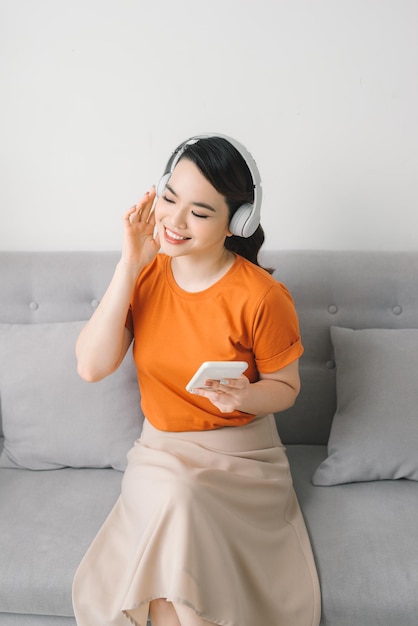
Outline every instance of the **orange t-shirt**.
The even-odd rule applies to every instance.
[[[186,292],[177,285],[171,271],[171,258],[159,253],[154,261],[143,270],[135,288],[127,324],[134,332],[134,356],[141,393],[141,403],[144,414],[155,428],[165,431],[189,431],[214,429],[225,426],[239,426],[250,422],[256,416],[238,411],[223,414],[206,398],[186,392],[185,386],[203,361],[242,360],[248,362],[248,369],[244,372],[251,382],[257,382],[260,373],[271,373],[285,367],[301,356],[303,349],[300,338],[298,321],[293,301],[287,289],[265,271],[238,255],[235,263],[219,281],[207,289],[196,293]]]

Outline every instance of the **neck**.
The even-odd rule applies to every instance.
[[[231,268],[235,260],[235,255],[231,252],[223,248],[218,255],[212,255],[209,257],[199,257],[187,255],[171,258],[171,267],[174,278],[177,284],[186,291],[193,292],[203,291],[220,280],[225,273]]]

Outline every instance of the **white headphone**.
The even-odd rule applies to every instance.
[[[180,144],[172,154],[166,165],[164,172],[156,188],[156,192],[158,197],[162,195],[176,165],[187,146],[197,142],[201,139],[213,137],[220,137],[225,139],[231,143],[238,151],[246,162],[252,177],[254,190],[254,198],[253,203],[246,203],[241,205],[234,214],[229,225],[230,232],[234,235],[246,238],[250,237],[256,230],[260,223],[260,211],[262,194],[260,174],[254,159],[244,146],[231,137],[220,134],[204,134],[194,136]]]

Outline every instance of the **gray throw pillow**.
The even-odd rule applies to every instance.
[[[4,437],[4,448],[0,455],[0,467],[22,467],[35,470],[53,469],[63,467],[111,467],[123,471],[126,466],[126,453],[140,433],[143,419],[136,373],[130,351],[116,372],[102,381],[95,383],[84,382],[76,372],[75,345],[76,339],[85,322],[67,322],[46,324],[0,324],[0,392]]]
[[[337,409],[333,420],[328,446],[328,456],[317,469],[313,477],[313,484],[326,486],[354,482],[405,478],[418,481],[418,329],[372,329],[354,330],[332,326],[331,337],[335,353],[336,371]]]

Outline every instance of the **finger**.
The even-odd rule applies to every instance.
[[[152,187],[148,194],[148,200],[146,205],[144,208],[144,214],[148,223],[155,224],[155,213],[154,211],[157,199],[155,187]]]
[[[137,211],[138,210],[137,205],[133,205],[124,215],[124,221],[130,223],[132,223],[132,221]]]
[[[245,380],[239,379],[223,379],[218,382],[220,383],[219,384],[218,389],[222,390],[225,392],[236,390],[244,389],[246,384]]]
[[[153,214],[154,202],[156,198],[155,188],[152,188],[151,191],[146,192],[141,200],[136,205],[137,209],[136,216],[138,219],[138,221],[144,220],[145,222],[150,223],[151,218]]]
[[[156,222],[155,211],[154,212],[155,205],[153,204],[149,210],[148,215],[146,218],[146,222],[152,226],[154,227]],[[145,213],[144,216],[145,218]]]
[[[222,379],[224,380],[206,379],[204,385],[204,387],[200,387],[200,390],[208,392],[217,393],[226,393],[232,389],[233,385],[228,383],[230,380],[232,384],[234,379]]]
[[[249,383],[249,379],[243,374],[238,378],[226,379],[220,380],[221,384],[224,384],[237,389],[244,389]]]
[[[127,213],[127,218],[130,223],[130,224],[139,223],[141,220],[142,213],[142,209],[140,204],[137,204],[132,207]]]
[[[124,217],[125,221],[129,221],[132,225],[132,223],[140,222],[145,209],[146,213],[147,204],[151,209],[155,195],[154,189],[150,192],[147,191],[137,204],[133,205],[125,214]]]

